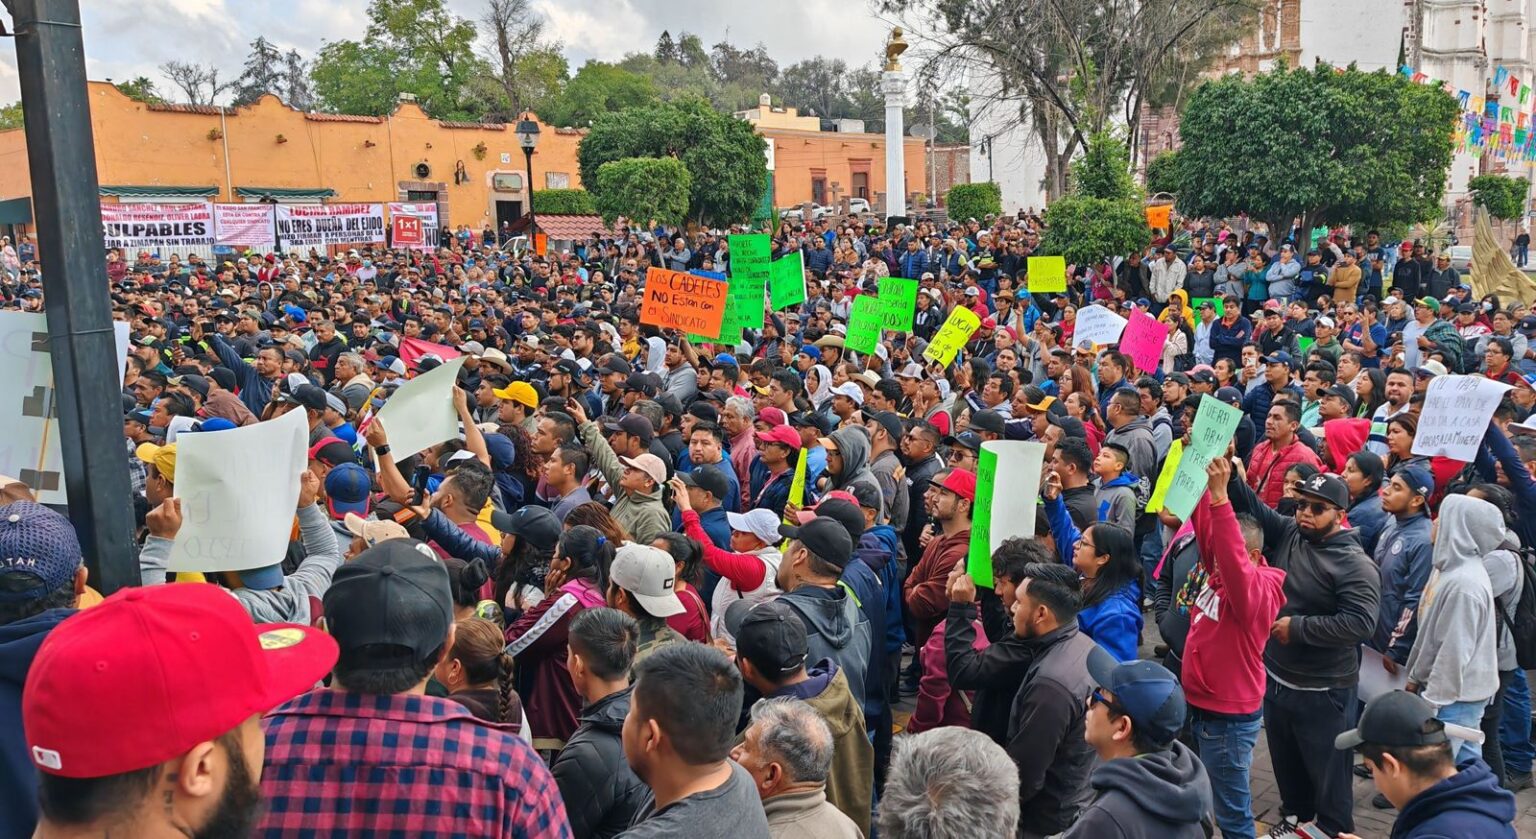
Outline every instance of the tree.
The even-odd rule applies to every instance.
[[[1046,234],[1041,243],[1043,253],[1063,256],[1073,264],[1093,264],[1110,257],[1144,249],[1151,237],[1137,187],[1129,174],[1129,153],[1124,142],[1107,128],[1088,136],[1083,156],[1073,167],[1073,192],[1050,203],[1046,211]]]
[[[1468,188],[1476,205],[1488,211],[1493,217],[1506,220],[1518,218],[1523,215],[1530,186],[1530,179],[1493,174],[1475,176],[1468,181]]]
[[[404,89],[394,71],[398,58],[390,49],[349,40],[326,43],[321,49],[311,69],[310,76],[318,106],[324,110],[335,113],[378,116],[387,115],[394,110],[398,95]]]
[[[157,104],[164,101],[158,93],[152,80],[144,76],[139,76],[126,82],[116,83],[115,87],[130,98],[144,103]]]
[[[415,94],[426,112],[440,119],[469,118],[478,119],[479,115],[462,100],[471,78],[486,71],[472,50],[477,34],[474,23],[450,13],[443,0],[371,0],[368,8],[369,24],[365,41],[389,50],[397,60],[396,71],[403,84],[401,90]]]
[[[521,113],[544,108],[559,91],[567,76],[568,67],[558,42],[544,40],[546,21],[531,5],[530,0],[489,0],[482,22],[489,39],[489,46],[484,57],[490,69],[495,88],[490,115],[509,122]]]
[[[802,114],[812,113],[826,119],[842,118],[848,110],[850,102],[845,82],[849,71],[843,59],[830,59],[819,56],[792,64],[782,71],[779,78],[778,89],[786,105],[798,108]]]
[[[250,53],[246,59],[242,74],[236,82],[233,105],[242,106],[253,104],[262,94],[271,93],[281,97],[286,84],[284,57],[280,50],[263,36],[258,36],[250,45]]]
[[[1138,197],[1137,188],[1129,172],[1129,156],[1127,146],[1107,130],[1102,130],[1088,139],[1083,156],[1072,165],[1072,175],[1075,194],[1085,197],[1118,200]]]
[[[21,102],[17,101],[8,105],[0,106],[0,131],[8,131],[24,127],[23,107]]]
[[[970,218],[982,219],[988,214],[1001,214],[1001,188],[993,181],[954,185],[945,195],[945,205],[947,213],[952,220],[960,221]]]
[[[659,37],[653,52],[655,60],[660,63],[676,62],[678,58],[677,48],[669,31],[664,30]]]
[[[671,225],[681,224],[688,215],[692,177],[684,164],[675,158],[624,158],[604,163],[598,167],[594,193],[596,207],[606,223],[612,225],[620,216],[642,223],[653,221]]]
[[[677,61],[685,67],[710,70],[710,59],[703,46],[700,37],[692,33],[682,32],[677,43]]]
[[[180,89],[188,104],[203,106],[213,105],[219,97],[235,87],[236,82],[227,80],[222,82],[219,80],[220,70],[213,66],[172,60],[160,65],[158,69],[176,88]]]
[[[1272,238],[1284,237],[1298,218],[1304,231],[1326,224],[1352,223],[1383,227],[1427,221],[1438,216],[1453,148],[1452,132],[1460,105],[1439,87],[1415,84],[1395,73],[1340,70],[1324,65],[1309,69],[1280,69],[1245,80],[1235,75],[1205,84],[1193,93],[1181,121],[1182,146],[1177,157],[1179,172],[1199,175],[1179,177],[1178,208],[1185,216],[1229,216],[1244,212],[1268,224]]]
[[[559,95],[547,105],[542,115],[547,122],[560,126],[585,127],[601,115],[630,108],[652,104],[659,101],[657,90],[650,79],[604,62],[588,61],[565,86]]]
[[[283,57],[283,76],[281,82],[283,90],[282,98],[290,106],[302,111],[310,111],[315,108],[316,100],[310,80],[310,65],[296,50],[292,49]]]
[[[779,67],[761,42],[749,50],[738,48],[727,42],[721,42],[714,45],[711,52],[710,63],[716,77],[723,85],[742,85],[765,93],[778,76]]]
[[[603,163],[634,157],[675,158],[682,162],[691,176],[688,219],[704,225],[721,226],[747,221],[763,194],[767,181],[764,141],[746,121],[714,111],[705,100],[695,99],[600,114],[592,121],[591,129],[579,146],[578,158],[583,184],[593,184]]]
[[[1154,194],[1161,193],[1175,194],[1179,192],[1181,173],[1179,169],[1178,152],[1170,150],[1159,154],[1148,161],[1145,175],[1147,191]]]
[[[545,189],[533,191],[532,209],[538,214],[596,214],[597,210],[590,192],[580,189]]]

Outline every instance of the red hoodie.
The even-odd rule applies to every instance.
[[[1329,471],[1338,474],[1342,473],[1346,462],[1350,455],[1363,450],[1368,437],[1371,421],[1363,418],[1344,418],[1329,420],[1323,423],[1324,437]]]
[[[1192,516],[1202,565],[1209,580],[1192,605],[1182,673],[1183,687],[1188,705],[1205,711],[1233,715],[1254,713],[1261,708],[1267,680],[1262,658],[1272,625],[1285,599],[1282,591],[1286,572],[1263,563],[1252,563],[1230,502],[1212,507],[1208,496],[1201,499]]]

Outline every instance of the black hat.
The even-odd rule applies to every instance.
[[[840,568],[845,567],[851,558],[853,542],[847,529],[836,519],[819,516],[797,527],[781,525],[778,533],[783,539],[797,540],[818,557]]]
[[[1335,748],[1339,750],[1352,750],[1366,743],[1386,747],[1414,747],[1446,743],[1452,737],[1474,741],[1480,740],[1481,731],[1450,723],[1444,723],[1436,718],[1436,707],[1418,695],[1399,690],[1394,690],[1376,697],[1367,703],[1356,728],[1341,733],[1335,737]]]
[[[1165,382],[1171,382],[1179,384],[1186,387],[1191,384],[1191,380],[1189,376],[1182,372],[1174,372],[1166,375]]]
[[[808,653],[808,638],[804,622],[789,604],[778,599],[756,603],[746,600],[735,600],[726,610],[723,620],[726,630],[734,636],[737,653],[770,679],[782,678],[805,666]]]
[[[856,498],[861,508],[880,510],[883,504],[883,497],[881,491],[875,486],[867,482],[854,482],[847,487],[847,491]]]
[[[377,661],[380,668],[398,666],[407,662],[421,662],[443,646],[454,618],[450,580],[445,566],[427,544],[413,539],[389,539],[372,546],[338,568],[322,600],[328,633],[336,640],[343,654],[374,647],[367,659]]]
[[[1080,420],[1069,415],[1060,415],[1047,412],[1046,417],[1049,424],[1059,427],[1062,431],[1064,436],[1085,440],[1087,436],[1085,424]]]
[[[1243,400],[1243,395],[1237,388],[1230,386],[1225,386],[1220,388],[1216,391],[1215,396],[1220,402],[1227,404],[1236,406],[1241,404]]]
[[[200,375],[188,374],[179,376],[172,377],[168,380],[170,384],[188,387],[198,393],[201,397],[206,398],[209,390],[207,379]]]
[[[638,437],[648,445],[650,441],[654,436],[654,428],[647,417],[637,413],[627,413],[616,420],[605,422],[603,428],[610,432],[621,432],[631,436]]]
[[[301,384],[288,393],[283,394],[278,397],[279,401],[299,405],[309,410],[324,411],[327,406],[326,392],[318,386],[311,384]]]
[[[958,435],[944,437],[942,443],[951,446],[956,446],[973,451],[979,451],[981,445],[984,441],[975,433],[970,431],[966,431]]]
[[[843,527],[850,537],[850,544],[856,544],[865,529],[866,522],[862,507],[864,502],[851,501],[841,497],[830,497],[822,500],[814,509],[814,513],[818,517],[831,519]],[[839,557],[831,557],[831,561],[835,564],[848,561]]]
[[[1005,434],[1005,422],[1003,417],[995,411],[980,411],[971,415],[969,425],[971,430],[979,432],[983,431],[1000,435]],[[1039,396],[1044,399],[1043,392]]]
[[[691,472],[680,472],[676,475],[684,485],[702,489],[709,493],[717,500],[724,501],[727,497],[730,490],[730,483],[723,473],[714,466],[706,465],[695,465]]]
[[[626,360],[621,357],[615,355],[609,357],[602,365],[596,368],[596,372],[601,375],[605,375],[617,372],[627,376],[632,373],[632,369]]]
[[[577,362],[571,359],[561,359],[554,364],[555,369],[564,373],[578,379],[584,376],[585,372]]]
[[[225,367],[214,367],[210,372],[208,377],[218,384],[221,389],[231,391],[235,390],[237,383],[237,379],[233,371]]]
[[[633,373],[628,376],[623,387],[623,391],[634,391],[642,393],[645,397],[652,397],[658,392],[658,388],[653,378],[649,374],[643,373]]]
[[[1209,370],[1199,370],[1190,374],[1190,382],[1195,383],[1214,384],[1216,380],[1214,373]]]
[[[1356,403],[1356,395],[1353,389],[1347,386],[1337,384],[1326,389],[1323,393],[1324,396],[1333,396],[1341,399],[1348,407],[1350,411],[1354,410]]]
[[[695,417],[700,421],[712,423],[718,423],[720,418],[719,410],[712,404],[701,399],[692,403],[688,407],[687,413]]]
[[[661,392],[653,399],[662,409],[665,414],[675,418],[680,419],[684,412],[682,404],[680,400],[675,394],[668,392]]]
[[[1302,481],[1297,487],[1298,493],[1320,499],[1329,503],[1342,510],[1347,509],[1349,505],[1349,492],[1347,486],[1342,479],[1334,475],[1323,473],[1318,473]]]
[[[903,435],[903,426],[900,418],[896,413],[889,411],[879,411],[872,414],[868,417],[879,424],[886,432],[893,444],[898,444]]]
[[[562,531],[561,522],[548,508],[532,506],[524,506],[509,514],[498,510],[493,510],[491,514],[491,526],[502,533],[515,535],[533,547],[540,550],[551,550],[555,548]]]

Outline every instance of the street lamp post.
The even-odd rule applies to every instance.
[[[540,127],[536,121],[529,119],[523,119],[516,125],[516,133],[519,143],[525,154],[527,178],[528,209],[530,244],[537,253],[537,238],[536,219],[533,206],[533,186],[532,155],[539,139]]]

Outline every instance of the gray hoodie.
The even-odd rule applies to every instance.
[[[861,702],[865,699],[866,676],[873,647],[870,625],[862,610],[854,600],[849,590],[840,585],[829,588],[811,585],[804,585],[778,596],[780,600],[793,608],[805,624],[808,638],[808,661],[813,662],[830,659],[845,673],[851,694]]]
[[[1407,662],[1409,680],[1422,686],[1420,694],[1437,707],[1460,701],[1485,701],[1498,690],[1497,617],[1494,610],[1492,585],[1483,564],[1484,557],[1500,548],[1507,533],[1501,512],[1488,502],[1462,495],[1451,495],[1443,500],[1433,552],[1434,571],[1420,601],[1417,636]]]
[[[877,478],[869,466],[870,443],[867,429],[861,426],[851,426],[838,429],[830,435],[842,456],[842,469],[840,473],[831,476],[832,489],[847,489],[855,483],[865,483],[881,494],[882,506],[877,521],[882,522],[886,521],[887,512],[884,501],[885,495]]]
[[[1202,764],[1184,744],[1175,740],[1169,748],[1128,758],[1119,758],[1100,764],[1091,774],[1090,783],[1095,793],[1095,799],[1063,835],[1064,839],[1106,839],[1113,836],[1128,839],[1203,839],[1210,834],[1204,827],[1213,823],[1213,800],[1209,781]]]
[[[1519,593],[1519,585],[1523,582],[1521,575],[1522,569],[1516,553],[1520,546],[1518,537],[1510,531],[1498,550],[1492,551],[1483,558],[1483,566],[1489,577],[1494,598],[1504,598],[1504,619],[1496,622],[1498,665],[1500,672],[1513,670],[1518,667],[1517,656],[1509,626],[1513,625]]]

